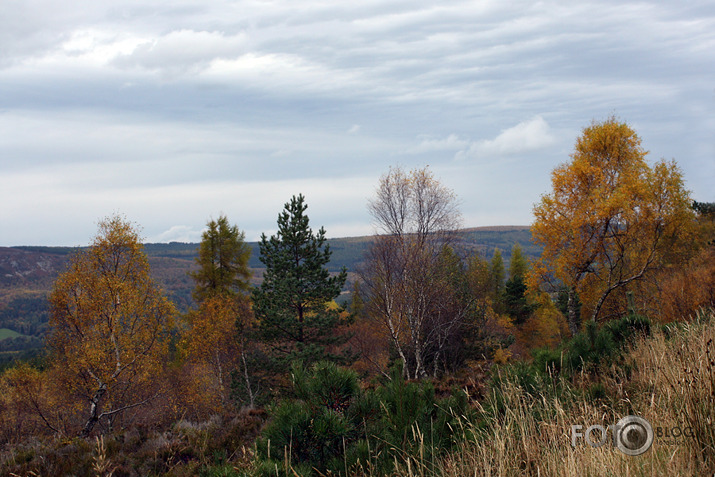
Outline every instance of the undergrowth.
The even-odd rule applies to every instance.
[[[268,409],[268,416],[255,412],[213,418],[204,422],[179,421],[163,432],[132,429],[95,439],[31,439],[0,451],[2,475],[55,475],[284,476],[462,476],[579,475],[714,475],[715,461],[715,315],[709,309],[688,322],[659,326],[634,316],[599,327],[591,326],[557,350],[539,350],[531,362],[516,362],[494,368],[485,396],[479,403],[469,402],[465,393],[456,388],[450,397],[438,398],[431,382],[406,382],[396,368],[390,378],[365,389],[352,371],[322,363],[309,369],[293,367],[293,395]],[[652,446],[641,456],[627,456],[612,445],[611,438],[601,447],[589,447],[581,436],[572,447],[572,425],[607,427],[627,415],[639,415],[650,422],[655,436]]]

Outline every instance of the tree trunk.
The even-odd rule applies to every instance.
[[[414,354],[415,358],[415,362],[414,379],[418,379],[427,376],[427,372],[424,368],[423,359],[423,345],[419,338],[415,344],[415,350]]]
[[[567,304],[568,316],[568,325],[572,336],[576,335],[580,330],[581,324],[581,320],[578,311],[578,302],[575,287],[570,287],[568,293],[568,300]]]
[[[224,382],[223,367],[221,362],[221,358],[217,347],[214,357],[216,361],[217,367],[217,371],[219,387],[219,391],[221,400],[221,404],[225,407],[227,404],[228,399],[226,395],[226,391]]]
[[[98,422],[100,413],[99,412],[99,405],[101,400],[106,393],[106,385],[102,384],[97,390],[94,395],[90,400],[90,416],[80,433],[80,437],[88,437],[96,423]]]
[[[249,408],[253,410],[255,403],[255,397],[254,392],[251,386],[251,383],[249,375],[247,362],[244,351],[241,352],[241,357],[243,365],[244,379],[245,381],[246,391],[248,395],[249,403]]]

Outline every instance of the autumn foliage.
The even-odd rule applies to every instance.
[[[485,429],[506,441],[517,435],[564,437],[547,421],[556,414],[541,416],[538,408],[578,402],[574,397],[600,403],[597,412],[618,413],[633,402],[620,381],[637,372],[623,364],[625,349],[652,331],[662,345],[681,328],[670,322],[688,320],[712,334],[712,310],[715,306],[715,204],[692,202],[675,161],[648,162],[639,137],[629,125],[612,117],[584,128],[569,160],[552,171],[552,188],[534,207],[533,239],[543,248],[539,258],[531,262],[518,245],[478,251],[454,239],[460,219],[455,193],[440,183],[428,168],[406,171],[396,166],[381,178],[369,206],[377,231],[352,282],[352,300],[347,310],[341,304],[348,272],[329,273],[331,253],[324,228],[312,232],[303,195],[294,196],[279,216],[277,233],[258,244],[264,269],[259,286],[251,288],[250,251],[243,233],[224,216],[206,223],[194,270],[193,307],[181,317],[149,274],[149,264],[135,226],[116,214],[103,220],[91,245],[75,254],[52,288],[46,357],[17,364],[0,375],[0,445],[0,457],[19,474],[136,475],[311,475],[449,474],[456,460],[441,461],[445,450],[468,443],[487,449]],[[690,368],[683,368],[684,377],[668,383],[673,389],[685,386],[685,412],[679,406],[675,415],[698,422],[708,443],[710,407],[700,405],[702,384],[713,376],[713,339],[699,344],[702,377],[694,378]],[[526,449],[519,444],[499,451],[520,460],[519,473],[534,473],[533,457],[550,448]],[[30,436],[56,441],[59,451],[40,459],[19,449]],[[502,433],[504,419],[514,411],[534,429]],[[704,468],[712,469],[709,450],[696,456]],[[62,461],[69,454],[84,456],[82,463]]]
[[[682,173],[674,162],[660,161],[651,167],[645,160],[647,152],[642,148],[640,139],[630,126],[612,117],[601,123],[592,123],[577,140],[571,162],[559,166],[552,172],[552,192],[543,196],[534,208],[535,219],[532,229],[533,238],[543,246],[543,252],[531,275],[530,284],[534,290],[559,283],[568,289],[568,322],[572,335],[580,329],[582,317],[577,315],[576,303],[580,298],[582,315],[593,320],[622,315],[626,309],[624,290],[687,252],[693,237],[693,216],[689,195],[684,187]]]
[[[87,405],[88,415],[81,434],[88,435],[96,423],[104,419],[110,423],[121,416],[121,412],[147,402],[155,395],[154,386],[166,360],[169,335],[173,322],[174,308],[150,278],[148,262],[137,233],[130,224],[117,215],[100,223],[98,234],[89,250],[80,252],[72,259],[68,270],[60,275],[50,296],[51,315],[50,324],[52,332],[48,340],[58,367],[68,389]]]
[[[198,308],[187,313],[188,329],[181,342],[181,349],[185,355],[188,364],[194,367],[193,374],[202,377],[202,389],[194,392],[211,394],[216,399],[215,410],[228,405],[232,372],[240,368],[243,350],[241,338],[238,333],[237,322],[248,322],[252,316],[247,297],[236,297],[218,294],[205,299]]]

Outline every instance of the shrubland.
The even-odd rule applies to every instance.
[[[74,254],[52,290],[47,353],[9,367],[0,376],[0,467],[6,475],[338,476],[580,475],[712,475],[715,471],[715,313],[714,206],[690,201],[674,161],[648,166],[638,136],[625,124],[611,118],[585,128],[570,162],[554,170],[553,189],[535,208],[535,238],[544,250],[540,260],[528,261],[519,246],[488,255],[461,248],[452,231],[460,221],[454,194],[425,169],[407,172],[395,167],[382,178],[370,208],[382,231],[369,244],[347,310],[336,302],[348,276],[345,269],[329,270],[331,251],[323,229],[311,230],[304,196],[294,196],[278,217],[278,232],[259,244],[260,260],[266,268],[261,286],[252,287],[248,268],[250,252],[239,229],[224,216],[207,223],[193,273],[195,307],[180,315],[153,280],[135,226],[117,215],[103,221],[93,246]],[[617,429],[608,428],[626,416],[640,416],[652,425],[654,440],[645,454],[630,456],[618,449]],[[589,446],[582,430],[603,426],[603,445]]]

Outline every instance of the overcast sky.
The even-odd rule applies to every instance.
[[[277,215],[293,194],[304,193],[313,228],[324,226],[331,237],[369,234],[373,229],[365,206],[382,174],[397,163],[408,169],[429,165],[436,176],[460,197],[464,226],[529,225],[533,204],[550,189],[550,171],[567,160],[582,127],[613,114],[629,123],[640,135],[651,160],[676,158],[695,200],[715,202],[715,5],[712,0],[616,1],[359,1],[352,5],[340,1],[88,0],[1,0],[0,25],[0,245],[86,245],[96,233],[98,219],[118,212],[140,225],[146,241],[198,241],[207,220],[223,213],[252,240],[275,231]]]

